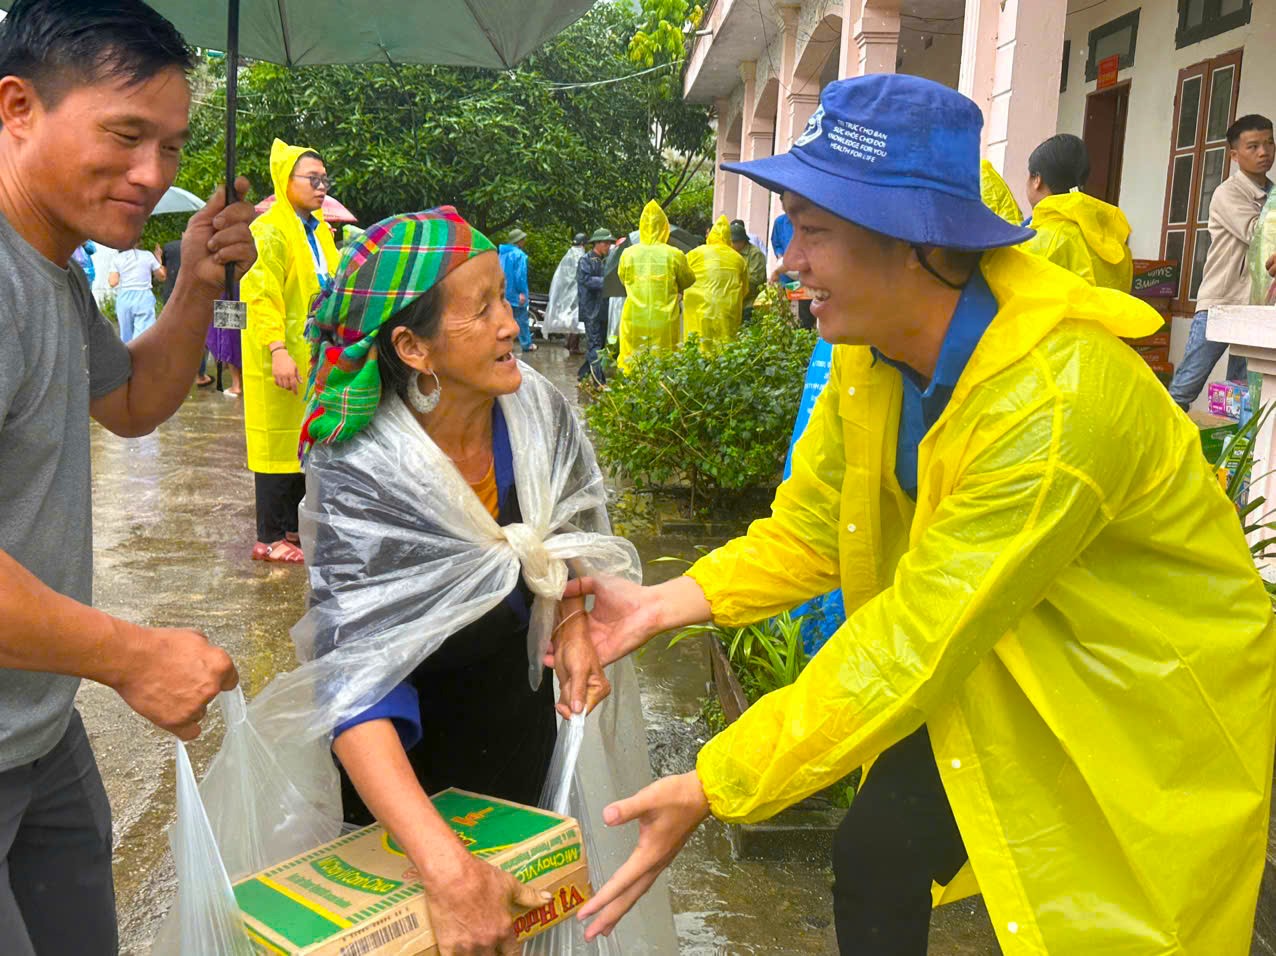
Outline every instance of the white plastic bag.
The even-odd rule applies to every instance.
[[[291,849],[299,843],[314,847],[339,836],[339,826],[304,798],[277,757],[248,718],[246,702],[240,687],[218,695],[226,728],[223,742],[199,789],[227,874],[238,881],[292,855]],[[235,772],[224,773],[216,771],[221,764],[233,767]]]
[[[593,822],[587,818],[579,776],[578,760],[586,734],[586,716],[576,715],[561,724],[540,806],[554,813],[573,817],[580,823],[586,859],[597,890],[603,878],[600,852],[593,839]],[[572,916],[524,944],[523,956],[620,956],[619,941],[609,937],[601,937],[592,943],[586,943],[584,936],[585,926]]]
[[[175,956],[254,956],[256,951],[245,932],[231,886],[198,791],[192,768],[184,744],[176,741],[176,771],[177,821],[168,833],[175,861],[178,880],[178,899],[153,949],[153,953]]]

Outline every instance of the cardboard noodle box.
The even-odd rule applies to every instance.
[[[435,956],[439,953],[428,917],[424,892],[412,863],[383,828],[376,824],[344,836],[236,883],[233,889],[249,934],[258,952],[286,956]],[[553,901],[513,916],[517,938],[522,942],[569,918],[592,895],[580,826],[575,820],[495,798],[450,788],[432,797],[434,805],[473,854],[503,869],[524,883],[552,893]]]

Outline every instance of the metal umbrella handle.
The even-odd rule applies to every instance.
[[[228,0],[226,106],[226,202],[227,207],[239,200],[235,190],[236,164],[237,68],[238,64],[239,20],[239,0]],[[243,330],[247,325],[247,305],[239,299],[234,264],[227,264],[225,271],[225,295],[214,303],[213,325],[218,328]]]

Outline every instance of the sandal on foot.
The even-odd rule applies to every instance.
[[[269,562],[289,564],[304,564],[304,555],[300,548],[286,540],[281,540],[271,545],[265,560]]]

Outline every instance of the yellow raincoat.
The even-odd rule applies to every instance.
[[[730,341],[741,327],[744,295],[750,283],[746,259],[731,246],[729,221],[722,215],[710,231],[706,243],[692,250],[687,256],[687,262],[696,280],[684,294],[684,336],[696,332],[704,343]]]
[[[689,574],[703,587],[717,622],[732,627],[767,617],[841,585],[849,618],[793,684],[763,698],[701,750],[697,768],[714,815],[726,821],[758,821],[829,785],[926,723],[943,782],[1003,951],[1013,954],[1246,954],[1264,860],[1272,770],[1276,626],[1233,510],[1201,453],[1198,431],[1121,337],[1151,334],[1163,320],[1135,298],[1092,287],[1034,256],[1010,248],[984,255],[982,270],[1000,306],[940,418],[920,444],[916,505],[901,490],[893,473],[902,388],[899,372],[863,347],[837,346],[830,380],[796,449],[792,477],[778,489],[771,516],[694,565]]]
[[[640,244],[623,250],[618,265],[618,275],[625,287],[627,295],[621,316],[619,365],[624,370],[631,354],[641,348],[673,349],[681,339],[678,294],[696,281],[683,252],[667,244],[671,226],[663,209],[655,200],[648,202],[641,215],[639,227]]]
[[[981,190],[983,203],[1003,219],[1016,225],[1021,225],[1025,218],[1009,187],[990,161],[984,158],[981,162]]]
[[[270,166],[276,202],[250,226],[257,248],[257,261],[241,281],[241,296],[248,309],[248,324],[242,336],[244,416],[249,470],[260,473],[299,473],[298,444],[305,406],[302,396],[309,371],[309,348],[304,335],[307,314],[312,300],[320,290],[313,257],[302,221],[287,198],[287,186],[294,167],[308,147],[290,146],[276,139],[271,147]],[[298,368],[301,385],[298,396],[279,388],[274,381],[269,343],[283,341]],[[321,212],[315,213],[321,224],[315,234],[326,261],[328,274],[333,275],[339,256]]]
[[[1044,257],[1095,285],[1128,293],[1132,286],[1132,257],[1128,242],[1131,228],[1123,212],[1117,207],[1078,191],[1047,196],[1033,209],[1031,226],[1038,234],[1022,245],[1025,250]]]

